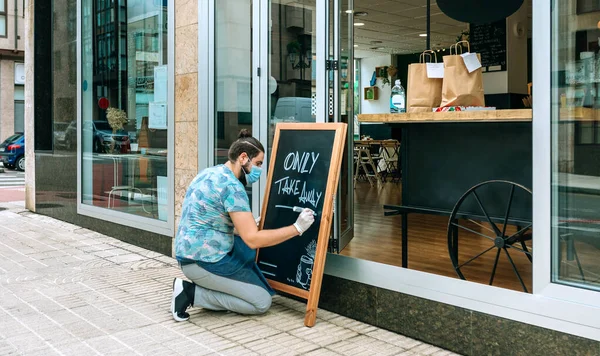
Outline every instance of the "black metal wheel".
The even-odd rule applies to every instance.
[[[481,279],[481,270],[491,269],[489,285],[493,285],[497,273],[500,256],[504,255],[508,261],[523,290],[529,292],[515,262],[515,258],[522,260],[523,254],[531,263],[532,259],[532,223],[531,214],[532,192],[527,188],[514,182],[498,180],[494,180],[481,183],[469,189],[458,201],[454,207],[449,220],[447,233],[449,254],[453,267],[459,278],[466,280],[469,273]],[[486,255],[495,250],[493,259]]]

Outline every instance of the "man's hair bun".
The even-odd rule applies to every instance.
[[[252,136],[251,132],[247,129],[242,129],[239,134],[238,137],[239,138],[247,138],[252,137]]]

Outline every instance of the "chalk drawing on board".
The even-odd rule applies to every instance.
[[[274,264],[263,262],[265,261],[259,261],[259,265],[260,264],[271,268],[276,271],[278,266]],[[263,274],[274,277],[276,277],[276,274],[263,270],[265,269],[260,269],[260,266],[259,268]]]
[[[288,279],[289,282],[295,282],[303,288],[307,290],[309,288],[312,276],[312,272],[317,245],[316,240],[311,240],[309,244],[305,248],[307,253],[301,256],[297,269],[296,277],[295,281],[289,278]]]

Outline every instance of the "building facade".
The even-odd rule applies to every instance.
[[[360,180],[354,155],[357,136],[366,135],[402,141],[402,126],[359,124],[357,116],[376,106],[382,114],[388,109],[387,74],[378,70],[394,64],[402,78],[409,59],[429,46],[442,56],[468,25],[449,18],[435,5],[430,9],[430,32],[424,35],[427,1],[391,1],[387,10],[349,0],[324,1],[180,0],[31,0],[27,2],[27,49],[34,49],[27,62],[26,108],[27,160],[27,208],[170,256],[186,188],[200,169],[225,162],[227,150],[241,128],[251,129],[270,151],[275,125],[280,122],[349,122],[348,144],[336,201],[335,220],[320,301],[324,308],[464,354],[600,354],[600,276],[598,180],[597,166],[600,142],[596,97],[600,9],[583,1],[528,1],[489,35],[505,53],[504,66],[490,64],[483,75],[487,92],[504,97],[485,97],[500,109],[524,109],[529,153],[525,154],[529,220],[507,228],[520,244],[496,249],[507,258],[473,263],[462,277],[455,272],[476,258],[457,263],[447,242],[448,216],[410,218],[410,246],[400,244],[401,219],[384,216],[383,204],[400,204],[406,176],[379,178],[379,166],[370,173],[386,183]],[[484,249],[473,237],[488,237],[494,223],[469,225],[472,257]],[[264,180],[248,190],[254,211],[259,212],[266,184]],[[527,96],[527,82],[533,82],[533,114],[517,104]],[[408,249],[412,263],[402,267],[401,250]],[[366,93],[374,87],[383,94],[379,101]],[[531,54],[529,71],[525,55],[528,42]],[[509,164],[496,171],[515,169]],[[462,193],[448,198],[455,203]],[[389,21],[402,18],[401,26]],[[471,43],[478,41],[472,30]]]
[[[24,44],[25,7],[26,3],[25,0],[18,0],[10,1],[0,1],[0,142],[4,140],[15,133],[24,132],[24,95],[25,75],[24,54],[25,42]]]

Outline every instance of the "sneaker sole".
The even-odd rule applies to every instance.
[[[176,277],[173,281],[173,294],[171,302],[171,312],[173,317],[175,321],[179,322],[186,321],[190,318],[188,317],[182,318],[178,316],[177,312],[175,310],[175,300],[176,296],[180,294],[183,290],[182,283],[181,283],[177,285],[178,289],[177,293],[175,289],[176,287],[176,283],[177,279]]]

